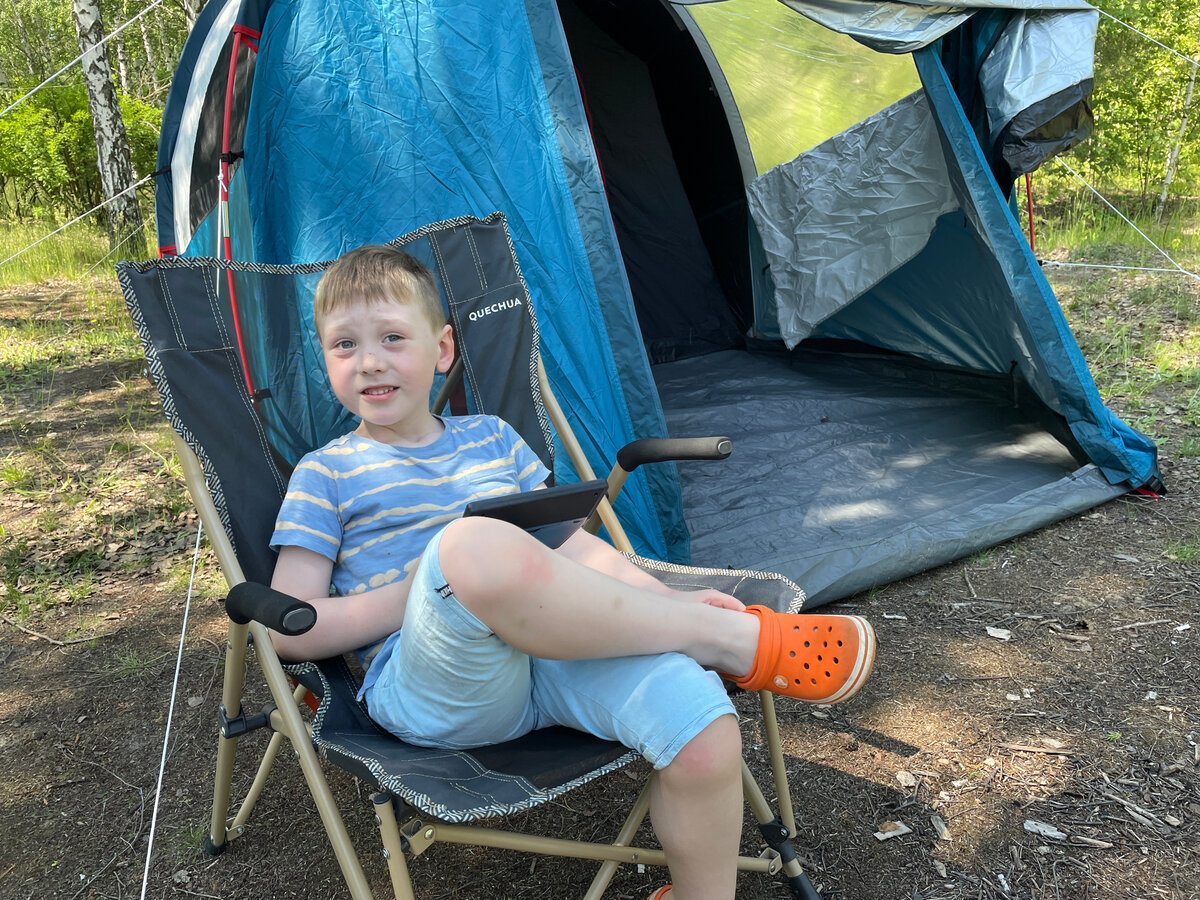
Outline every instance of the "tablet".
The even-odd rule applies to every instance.
[[[463,516],[484,516],[499,519],[521,527],[548,546],[556,548],[566,541],[594,512],[607,491],[607,482],[601,479],[561,485],[544,489],[508,494],[503,496],[469,502],[464,510]]]

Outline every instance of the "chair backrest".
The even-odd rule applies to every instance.
[[[118,276],[145,351],[150,376],[160,394],[169,423],[199,458],[213,502],[246,579],[269,583],[275,562],[268,543],[292,466],[307,452],[353,429],[355,421],[336,401],[324,371],[312,319],[312,301],[317,281],[332,261],[279,267],[206,258],[169,257],[151,262],[118,264]],[[466,217],[435,223],[390,242],[426,263],[435,273],[462,363],[465,411],[499,415],[511,424],[552,472],[554,439],[537,384],[538,329],[533,307],[502,213],[482,219]]]

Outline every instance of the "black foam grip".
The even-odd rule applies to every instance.
[[[311,629],[316,621],[316,610],[308,603],[258,583],[244,582],[230,589],[226,602],[226,612],[231,620],[239,624],[246,624],[253,620],[261,623],[270,629],[285,635],[301,635]]]
[[[626,472],[631,472],[641,465],[655,462],[693,460],[718,460],[727,458],[732,453],[732,442],[727,436],[692,438],[648,438],[635,441],[621,448],[617,456],[618,463]]]

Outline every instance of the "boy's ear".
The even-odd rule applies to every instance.
[[[436,365],[436,371],[446,373],[453,363],[455,354],[453,332],[451,325],[446,324],[438,336],[439,353]]]

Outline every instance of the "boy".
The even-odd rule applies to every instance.
[[[272,587],[311,602],[319,614],[315,628],[301,636],[272,635],[278,653],[290,659],[320,658],[357,649],[366,671],[362,693],[374,720],[401,738],[417,745],[462,748],[497,743],[557,722],[637,748],[659,771],[652,789],[651,817],[673,876],[668,900],[728,900],[733,897],[742,815],[740,732],[718,671],[750,690],[764,687],[814,702],[830,702],[852,695],[868,675],[874,654],[874,632],[858,617],[780,615],[714,591],[675,592],[643,572],[603,541],[580,530],[556,552],[503,521],[459,517],[469,499],[540,488],[550,473],[509,426],[492,416],[437,417],[427,407],[435,372],[449,370],[454,344],[431,273],[403,251],[373,245],[350,252],[330,267],[317,288],[314,318],[332,388],[342,405],[362,419],[355,431],[304,457],[292,477],[271,544],[280,550]]]

